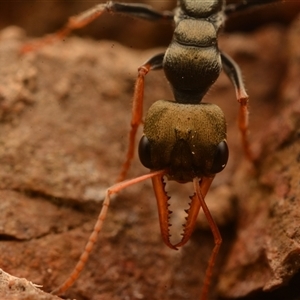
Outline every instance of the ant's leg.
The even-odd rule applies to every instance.
[[[117,182],[123,181],[127,173],[134,155],[135,141],[136,134],[138,127],[142,122],[143,110],[144,86],[144,79],[147,74],[150,70],[155,70],[162,69],[162,64],[164,56],[164,52],[151,58],[138,68],[138,77],[136,81],[133,99],[132,108],[131,128],[129,136],[129,141],[128,148],[125,161],[122,166]]]
[[[113,13],[119,13],[138,18],[145,19],[150,21],[163,20],[173,20],[174,16],[173,12],[169,11],[162,11],[164,12],[155,11],[151,6],[143,4],[137,4],[119,3],[111,1],[108,1],[106,5],[108,6],[107,11]]]
[[[241,11],[245,10],[249,8],[256,7],[271,3],[279,3],[284,1],[278,0],[263,0],[265,1],[259,0],[250,1],[248,0],[243,0],[242,2],[230,4],[225,7],[225,13],[226,15],[230,15],[232,13]]]
[[[239,122],[239,128],[241,132],[242,138],[242,142],[244,150],[246,155],[249,160],[253,161],[253,156],[250,147],[248,137],[248,115],[249,113],[248,108],[248,104],[249,98],[245,90],[240,69],[238,65],[228,55],[221,53],[222,64],[225,72],[232,82],[235,88],[236,94],[237,99],[240,104],[239,117],[238,124]]]
[[[201,180],[199,185],[199,178],[195,177],[193,180],[194,189],[196,193],[197,198],[199,199],[200,203],[213,235],[215,244],[210,257],[208,265],[206,270],[205,277],[201,294],[200,300],[206,300],[208,295],[209,288],[213,271],[213,268],[222,242],[222,238],[217,225],[214,220],[205,202],[203,193],[207,192],[214,178],[215,177],[205,177]]]
[[[85,265],[87,261],[99,234],[103,226],[103,224],[107,214],[108,208],[110,204],[110,199],[111,195],[115,194],[128,187],[135,184],[148,179],[153,178],[157,176],[162,176],[166,173],[163,169],[159,171],[154,171],[142,176],[129,180],[118,183],[112,186],[107,190],[105,198],[102,205],[102,208],[99,214],[92,233],[91,234],[83,252],[82,253],[75,267],[70,275],[64,283],[59,287],[52,292],[52,294],[56,294],[60,295],[64,293],[70,286],[72,286],[79,276]]]
[[[173,13],[169,11],[160,12],[153,10],[150,6],[141,4],[134,4],[116,3],[112,1],[107,1],[109,2],[103,4],[99,4],[75,16],[70,17],[67,23],[63,28],[56,32],[34,43],[28,44],[23,46],[21,50],[22,53],[33,51],[45,45],[53,43],[64,38],[72,32],[73,30],[81,28],[85,26],[90,23],[101,15],[105,12],[114,13],[118,13],[122,14],[152,21],[161,20],[173,20]]]

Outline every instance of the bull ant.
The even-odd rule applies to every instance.
[[[61,30],[35,43],[23,46],[23,52],[32,51],[63,38],[75,29],[83,27],[106,12],[123,14],[152,21],[163,20],[174,22],[175,27],[172,41],[166,51],[151,58],[139,67],[133,99],[131,127],[127,156],[116,184],[108,188],[97,222],[85,248],[77,264],[69,278],[53,293],[62,294],[76,281],[86,262],[104,222],[110,202],[110,197],[129,186],[151,178],[157,201],[160,226],[163,240],[168,247],[175,249],[182,246],[189,240],[194,229],[198,212],[202,208],[212,231],[215,245],[210,256],[200,299],[207,300],[213,268],[222,240],[219,230],[210,213],[204,199],[216,174],[222,171],[227,163],[229,152],[226,140],[226,126],[224,114],[217,105],[201,102],[203,97],[214,83],[223,69],[235,87],[236,97],[240,105],[239,112],[239,123],[244,151],[249,160],[253,160],[247,137],[248,125],[248,96],[245,90],[239,67],[232,59],[218,48],[218,35],[226,17],[237,11],[264,4],[273,0],[256,2],[245,0],[235,4],[226,5],[225,0],[180,0],[173,12],[167,11],[159,12],[146,5],[117,3],[110,1],[104,4],[99,4],[80,14],[70,18],[67,24]],[[149,70],[163,69],[173,91],[175,101],[158,100],[150,108],[144,121],[144,133],[140,141],[138,150],[141,163],[150,169],[150,173],[133,179],[124,181],[134,154],[136,132],[138,127],[142,122],[144,79]],[[168,197],[165,191],[163,177],[180,183],[193,182],[194,190],[185,224],[181,241],[175,244],[170,243]]]

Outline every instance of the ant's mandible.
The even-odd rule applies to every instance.
[[[71,17],[66,25],[61,30],[34,43],[23,46],[22,53],[34,51],[46,45],[62,39],[73,30],[84,27],[105,12],[123,14],[152,21],[163,20],[173,21],[175,25],[173,39],[166,52],[156,55],[139,67],[133,100],[131,126],[127,156],[116,184],[108,189],[97,221],[85,249],[71,275],[54,293],[62,294],[75,282],[86,262],[104,222],[110,202],[111,195],[119,192],[126,187],[151,178],[157,201],[162,238],[166,245],[173,249],[183,246],[189,239],[193,231],[200,208],[202,208],[212,231],[215,245],[210,256],[200,299],[207,299],[213,268],[222,240],[218,228],[211,215],[204,200],[216,173],[222,171],[226,166],[229,152],[226,140],[226,126],[224,114],[217,105],[201,102],[203,97],[216,80],[223,69],[235,87],[237,101],[240,105],[238,122],[241,133],[243,148],[248,159],[253,160],[247,137],[248,123],[248,97],[243,84],[239,67],[232,59],[218,48],[218,34],[227,16],[234,12],[244,10],[253,6],[265,4],[275,0],[255,1],[244,0],[236,4],[226,5],[225,0],[179,0],[174,12],[167,11],[159,12],[146,5],[117,3],[110,1],[104,4],[99,4],[77,16]],[[175,101],[158,100],[150,107],[144,122],[144,134],[139,143],[139,156],[143,165],[150,169],[150,173],[133,179],[124,181],[134,154],[136,131],[142,120],[144,78],[149,71],[163,69],[173,91]],[[168,197],[165,191],[163,177],[180,183],[193,182],[195,192],[192,197],[184,230],[182,240],[176,244],[170,243]]]

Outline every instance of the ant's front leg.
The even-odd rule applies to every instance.
[[[24,53],[36,50],[46,45],[51,44],[59,40],[62,40],[74,30],[79,29],[86,26],[105,12],[112,13],[117,13],[121,14],[151,21],[163,20],[167,20],[172,21],[174,16],[172,12],[168,11],[159,12],[154,10],[150,6],[141,4],[132,4],[120,3],[109,1],[106,3],[97,5],[75,16],[70,17],[68,21],[64,27],[53,34],[49,35],[34,43],[27,44],[22,47],[21,52]]]
[[[222,65],[225,72],[233,84],[235,88],[236,96],[237,99],[240,104],[239,117],[238,122],[242,137],[242,142],[244,150],[246,157],[251,161],[255,161],[251,150],[248,138],[248,115],[249,113],[248,108],[248,104],[249,98],[246,92],[243,82],[241,72],[239,66],[235,63],[233,59],[227,55],[221,52]]]
[[[62,285],[61,285],[56,289],[52,291],[52,294],[62,295],[72,286],[79,276],[87,262],[91,252],[97,240],[99,233],[102,229],[108,210],[110,203],[111,196],[118,193],[122,190],[137,183],[153,178],[158,177],[164,176],[166,172],[165,170],[161,170],[157,171],[153,171],[148,174],[129,180],[117,183],[112,186],[106,191],[106,195],[104,200],[99,214],[93,230],[83,251],[77,263],[72,272]]]
[[[134,155],[135,143],[135,139],[138,127],[142,124],[143,110],[144,86],[145,75],[146,76],[150,70],[158,70],[163,68],[163,63],[164,53],[159,53],[161,54],[156,55],[151,58],[138,68],[138,77],[136,81],[133,99],[132,107],[131,128],[129,138],[128,148],[125,161],[122,166],[120,173],[116,182],[120,182],[124,180],[129,169],[132,160]]]

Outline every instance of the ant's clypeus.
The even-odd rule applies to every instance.
[[[179,0],[173,12],[167,11],[159,12],[146,5],[118,3],[111,1],[97,5],[79,15],[71,17],[65,26],[61,30],[34,43],[23,45],[22,53],[36,50],[46,45],[62,39],[75,29],[82,28],[106,12],[123,14],[152,21],[165,20],[175,23],[173,39],[165,52],[154,56],[139,67],[133,99],[131,126],[127,155],[116,184],[108,188],[97,222],[85,248],[77,264],[69,278],[57,289],[53,293],[62,294],[76,281],[86,262],[104,222],[110,202],[110,196],[129,186],[151,178],[157,201],[161,232],[163,240],[168,247],[175,249],[182,246],[189,240],[194,228],[200,207],[202,208],[213,234],[215,244],[208,263],[200,300],[207,300],[213,268],[222,240],[218,228],[211,215],[204,200],[216,173],[222,171],[227,163],[229,152],[226,140],[226,126],[224,114],[217,105],[201,102],[203,97],[218,78],[223,69],[235,87],[236,97],[240,105],[238,122],[241,133],[243,148],[247,159],[253,160],[247,137],[248,125],[248,96],[245,90],[239,67],[230,57],[218,48],[218,35],[226,18],[235,12],[272,2],[275,0],[255,1],[244,0],[238,3],[226,5],[225,0]],[[133,179],[124,181],[134,154],[136,132],[142,121],[144,78],[149,71],[163,69],[174,95],[174,101],[161,100],[154,102],[147,113],[144,123],[144,133],[140,141],[138,150],[140,159],[143,165],[150,169],[150,173]],[[193,182],[194,190],[181,241],[175,244],[170,243],[168,197],[164,188],[163,177],[180,183]]]

